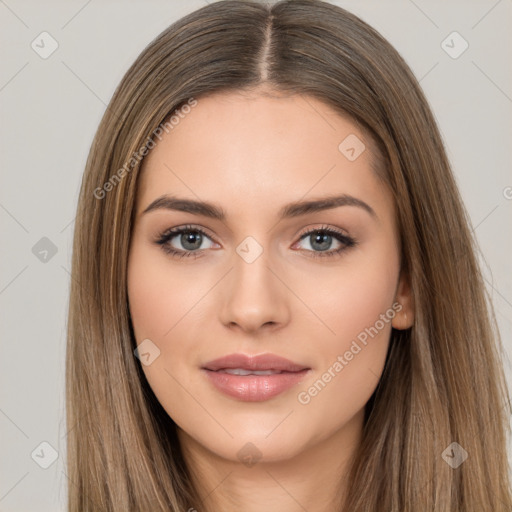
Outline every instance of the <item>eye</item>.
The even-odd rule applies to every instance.
[[[202,250],[211,248],[214,243],[204,245],[204,242],[212,239],[201,228],[190,225],[174,228],[169,229],[162,233],[156,241],[157,244],[161,245],[163,250],[167,253],[177,257],[198,257]]]
[[[169,229],[160,234],[156,241],[166,253],[178,258],[187,257],[198,258],[205,249],[211,249],[215,243],[212,239],[204,230],[197,226],[189,225]],[[305,250],[313,257],[334,257],[349,248],[357,245],[357,241],[353,238],[342,232],[326,226],[307,231],[301,235],[298,243],[305,241],[307,242]],[[333,249],[330,249],[334,241],[337,247]],[[209,241],[205,247],[204,243]]]
[[[311,257],[334,257],[350,247],[354,247],[358,243],[355,239],[341,232],[323,225],[322,227],[307,231],[307,232],[301,235],[299,242],[305,240],[309,246],[305,249],[311,253]],[[334,241],[337,245],[337,248],[329,250]]]

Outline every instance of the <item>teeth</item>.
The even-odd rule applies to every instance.
[[[269,370],[260,371],[240,369],[236,368],[238,369],[226,369],[218,370],[221,372],[230,374],[235,375],[239,375],[243,376],[250,375],[270,375],[282,373],[281,371]]]

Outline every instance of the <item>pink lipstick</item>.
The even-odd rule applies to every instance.
[[[213,385],[220,391],[229,396],[244,401],[264,401],[276,396],[289,389],[301,381],[312,368],[296,363],[276,355],[268,353],[254,356],[242,354],[233,354],[213,360],[203,365],[202,370]]]

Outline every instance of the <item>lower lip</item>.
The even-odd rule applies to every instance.
[[[276,396],[289,389],[301,381],[310,370],[306,369],[298,372],[284,372],[279,374],[265,375],[253,375],[243,376],[202,369],[202,370],[217,389],[227,395],[243,401],[248,401],[253,402],[264,401]]]

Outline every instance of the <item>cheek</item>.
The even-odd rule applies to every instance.
[[[318,351],[319,362],[311,379],[301,387],[297,400],[310,411],[322,409],[328,416],[348,419],[364,406],[376,387],[384,366],[391,330],[391,322],[397,311],[393,308],[395,292],[399,271],[398,253],[395,248],[384,244],[375,245],[375,250],[366,252],[361,251],[347,259],[334,271],[330,270],[329,275],[322,275],[315,293],[310,299],[317,308],[315,312],[329,329],[323,329],[324,334],[315,346]],[[309,282],[310,289],[313,283]]]
[[[327,339],[343,341],[356,336],[361,330],[374,324],[382,314],[392,306],[398,281],[399,267],[398,251],[391,245],[383,241],[379,244],[374,243],[371,250],[358,250],[346,255],[337,266],[323,268],[319,267],[309,274],[310,277],[298,279],[297,283],[302,283],[300,293],[308,299],[318,317],[324,322],[332,333]]]
[[[171,296],[167,291],[167,288],[162,281],[162,274],[159,281],[154,274],[159,272],[158,268],[149,264],[149,260],[139,251],[135,250],[130,258],[128,269],[128,293],[132,322],[137,344],[146,338],[157,339],[161,336],[166,324],[167,318],[163,311],[169,306],[168,302]]]
[[[200,303],[202,298],[214,284],[198,279],[196,271],[186,270],[168,261],[166,256],[146,245],[141,241],[133,245],[129,255],[127,278],[129,306],[137,346],[147,339],[152,341],[151,350],[158,354],[149,365],[142,364],[142,369],[150,386],[160,402],[172,417],[187,415],[186,406],[183,411],[180,405],[189,403],[190,398],[180,383],[186,382],[188,378],[183,376],[184,362],[190,360],[192,354],[198,352],[202,337],[190,335],[190,326],[198,324],[201,311]]]
[[[163,340],[180,320],[190,311],[200,295],[201,287],[197,280],[197,276],[191,276],[188,280],[176,267],[171,265],[162,255],[140,243],[131,249],[128,265],[128,293],[131,317],[137,343],[146,338],[157,340]]]

